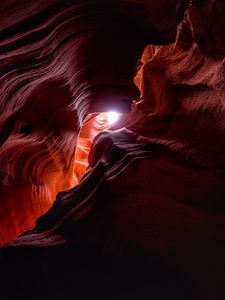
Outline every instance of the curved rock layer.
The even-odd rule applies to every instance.
[[[51,104],[63,103],[55,120],[61,120],[57,137],[65,140],[61,152],[66,159],[71,158],[73,176],[80,178],[84,170],[79,163],[87,157],[86,146],[90,146],[94,126],[101,127],[101,123],[93,119],[86,123],[87,129],[80,132],[80,137],[88,138],[84,146],[77,139],[81,123],[87,114],[115,108],[125,113],[116,125],[96,136],[91,146],[88,169],[78,185],[69,190],[58,193],[53,205],[43,216],[38,219],[34,228],[7,244],[1,250],[1,280],[3,284],[2,295],[12,300],[16,295],[24,299],[57,299],[74,297],[78,299],[140,299],[144,298],[163,299],[224,299],[225,261],[225,229],[224,116],[224,36],[222,32],[225,8],[219,1],[191,1],[182,22],[178,26],[176,39],[174,33],[174,14],[169,11],[183,13],[185,3],[181,1],[132,1],[115,1],[112,7],[105,7],[101,1],[87,1],[87,5],[99,3],[92,12],[100,12],[108,18],[96,19],[102,24],[107,24],[101,35],[108,40],[105,48],[100,47],[100,25],[93,36],[91,31],[81,36],[93,46],[80,48],[79,39],[69,39],[74,55],[62,55],[56,50],[54,58],[65,63],[64,71],[68,79],[60,85],[53,80],[54,88],[48,88],[49,80],[43,75],[43,95],[57,90],[53,97],[39,98],[39,93],[34,97],[22,102],[15,117],[12,112],[2,116],[2,127],[6,133],[2,150],[13,139],[14,129],[18,117],[33,109],[33,103],[47,103],[59,95],[60,100]],[[132,103],[131,112],[127,113],[132,99],[137,98],[132,78],[134,65],[143,48],[148,42],[141,59],[135,81],[140,91],[140,98]],[[47,168],[43,168],[46,186],[53,190],[48,181],[53,178]],[[48,130],[53,134],[52,115],[49,110],[47,117]],[[35,127],[29,137],[36,141],[36,130],[46,133],[46,129]],[[113,18],[119,8],[125,15],[120,15],[122,24]],[[40,145],[54,144],[50,135],[39,135],[48,139]],[[79,26],[88,20],[90,25],[93,19],[80,18]],[[72,134],[74,146],[69,143],[66,134]],[[66,97],[60,97],[59,88],[68,93]],[[82,0],[80,9],[87,8]],[[82,59],[76,65],[75,57]],[[68,155],[65,149],[69,149],[73,154]],[[128,29],[132,28],[132,36],[128,34]],[[158,46],[173,41],[173,44]],[[62,174],[63,182],[68,178]],[[83,75],[85,65],[88,71]],[[38,85],[31,83],[35,90]],[[74,156],[78,164],[74,166]],[[13,170],[21,170],[17,165]],[[21,83],[21,89],[27,86]],[[19,218],[15,213],[13,219]],[[19,208],[18,215],[23,213]]]
[[[69,189],[77,183],[74,167],[75,151],[78,136],[82,122],[89,113],[113,110],[125,112],[130,109],[131,100],[139,97],[138,91],[133,82],[136,63],[147,41],[161,43],[171,42],[175,37],[177,23],[182,17],[187,1],[163,1],[160,7],[156,1],[115,1],[88,0],[84,1],[39,0],[34,2],[24,0],[18,1],[1,1],[0,10],[1,19],[0,32],[0,57],[1,67],[0,88],[1,94],[0,109],[1,113],[0,122],[0,154],[1,176],[0,198],[1,202],[0,217],[0,244],[14,238],[25,230],[33,227],[36,219],[50,208],[58,192]],[[165,19],[162,25],[158,20]],[[168,11],[162,9],[164,4]],[[164,23],[170,24],[169,28]]]
[[[92,144],[95,137],[101,132],[110,128],[114,122],[115,116],[118,120],[121,116],[121,114],[114,112],[108,112],[106,113],[101,113],[96,116],[92,114],[89,115],[83,125],[80,131],[76,146],[74,166],[74,172],[77,179],[76,185],[78,184],[82,178],[86,171],[89,165],[89,155]]]

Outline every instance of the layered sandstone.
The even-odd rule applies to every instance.
[[[156,299],[224,299],[225,258],[225,229],[224,120],[224,60],[225,42],[223,31],[225,8],[220,1],[182,1],[140,1],[130,0],[110,2],[106,5],[100,1],[88,1],[68,2],[68,8],[49,1],[49,7],[56,7],[51,15],[46,3],[39,1],[35,8],[38,15],[32,17],[33,7],[26,4],[18,6],[17,19],[13,11],[3,21],[3,33],[9,31],[5,44],[3,61],[6,69],[2,81],[2,93],[5,97],[2,102],[2,146],[0,150],[0,163],[2,167],[2,191],[7,190],[3,196],[2,225],[3,241],[9,240],[33,225],[36,218],[45,212],[37,221],[35,227],[1,248],[2,280],[5,288],[2,293],[11,299],[15,293],[25,299],[35,298],[57,299],[75,297],[79,299],[97,298],[104,299],[142,299],[146,297]],[[84,121],[89,113],[97,113],[114,108],[124,113],[118,122],[108,130],[98,117]],[[42,22],[35,29],[25,32],[29,17]],[[18,12],[27,7],[27,22]],[[17,33],[14,25],[17,21],[22,23],[21,31]],[[42,32],[42,28],[49,28],[48,23],[56,29]],[[135,76],[135,66],[139,58],[139,70]],[[34,197],[31,191],[34,186],[38,186]],[[9,290],[13,282],[15,289]],[[9,223],[12,231],[7,231]],[[41,285],[36,288],[37,280]]]

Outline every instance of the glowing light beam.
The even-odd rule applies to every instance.
[[[110,125],[114,124],[118,119],[120,114],[116,112],[107,112],[106,115],[109,126]]]

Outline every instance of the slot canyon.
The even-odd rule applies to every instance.
[[[219,0],[1,0],[0,5],[0,232],[0,299],[5,300],[51,300],[64,299],[85,300],[89,299],[120,300],[144,299],[161,300],[225,300],[225,33],[225,1]]]

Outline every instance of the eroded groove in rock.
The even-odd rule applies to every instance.
[[[78,140],[76,146],[75,158],[74,167],[74,172],[79,182],[82,178],[86,171],[89,165],[89,155],[92,144],[95,137],[101,132],[110,128],[115,121],[109,118],[115,118],[114,114],[119,115],[115,117],[118,118],[122,115],[115,112],[108,112],[106,113],[101,113],[96,115],[90,114],[84,122],[79,134]]]
[[[26,229],[33,227],[36,218],[48,210],[59,191],[69,189],[78,182],[76,176],[73,172],[75,147],[81,124],[88,114],[117,108],[121,112],[129,111],[131,100],[139,97],[138,91],[133,82],[136,62],[140,56],[144,46],[148,42],[168,43],[175,38],[177,20],[174,23],[174,16],[181,18],[187,1],[179,1],[181,5],[177,5],[177,1],[164,1],[160,7],[156,1],[151,2],[145,1],[138,3],[134,1],[62,1],[58,0],[50,1],[39,0],[34,3],[24,0],[18,3],[11,1],[1,1],[0,9],[1,19],[0,34],[1,38],[0,45],[0,92],[2,97],[0,103],[1,118],[0,123],[1,149],[0,153],[1,173],[1,231],[0,238],[1,244],[13,238]],[[163,18],[164,22],[162,27],[158,21]],[[166,3],[167,13],[162,7]],[[165,24],[170,24],[169,31]],[[16,192],[17,198],[13,197]]]
[[[35,289],[36,298],[60,299],[74,297],[80,299],[141,299],[148,298],[157,299],[210,300],[215,299],[224,300],[225,258],[225,238],[224,113],[224,40],[222,31],[225,11],[224,5],[219,1],[142,1],[131,0],[110,2],[100,1],[69,1],[67,7],[60,1],[47,4],[32,4],[27,11],[28,20],[18,19],[23,28],[16,38],[15,20],[8,16],[3,23],[4,40],[2,46],[4,51],[2,89],[6,97],[1,104],[3,113],[1,121],[3,130],[0,162],[5,169],[34,184],[35,180],[53,194],[61,190],[51,208],[37,220],[35,227],[7,244],[0,250],[2,294],[13,300],[15,294],[29,300]],[[98,113],[115,107],[124,114],[117,124],[96,136],[91,147],[88,170],[82,178],[83,169],[76,168],[75,153],[80,126],[88,113]],[[14,209],[15,205],[12,197],[5,208],[17,228],[18,217]],[[140,100],[133,82],[135,65],[146,43],[135,82],[140,91]],[[10,147],[15,147],[13,140],[24,146],[16,149],[16,159],[7,164]],[[66,191],[66,187],[77,182],[77,177],[81,178],[80,184]],[[179,24],[175,41],[176,24],[182,20],[188,2],[190,2],[183,21]],[[93,137],[92,132],[87,130],[89,147]],[[32,11],[33,5],[37,5],[37,16]],[[47,191],[39,190],[38,195],[47,195]],[[32,141],[32,146],[26,147],[26,141]],[[5,26],[7,18],[11,23],[10,27]],[[4,184],[8,186],[7,177],[3,177]],[[9,289],[12,283],[16,284],[14,290]],[[36,281],[40,282],[40,289],[36,288]],[[89,124],[93,131],[94,119]],[[36,206],[33,220],[38,215]],[[15,48],[22,42],[24,47]],[[36,26],[28,28],[33,21]],[[30,160],[24,157],[31,153]]]

